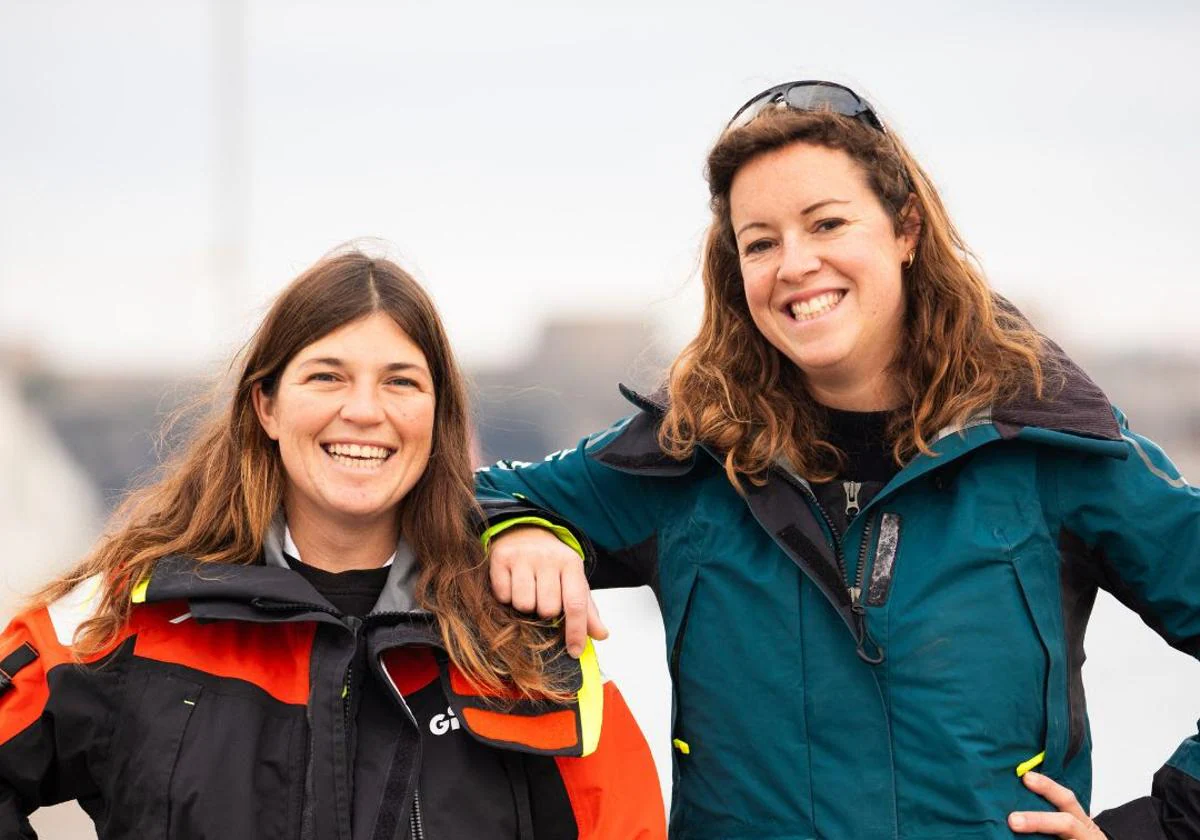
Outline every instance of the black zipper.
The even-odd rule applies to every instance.
[[[425,835],[421,810],[419,792],[419,787],[414,788],[414,796],[412,806],[410,813],[410,840],[425,840]]]
[[[794,487],[800,490],[820,514],[830,535],[838,570],[851,602],[851,611],[854,616],[856,652],[860,659],[871,665],[881,664],[885,659],[884,651],[870,635],[866,622],[866,611],[861,601],[865,567],[865,556],[873,529],[874,515],[868,522],[860,549],[859,561],[853,588],[845,583],[849,578],[842,553],[841,540],[830,516],[810,487],[796,479],[786,470],[777,470],[779,474]],[[868,643],[874,652],[867,652]]]
[[[872,665],[881,664],[885,658],[885,654],[881,646],[871,637],[866,621],[866,610],[863,603],[867,553],[872,539],[877,516],[874,511],[868,518],[861,541],[851,606],[852,612],[856,615],[861,634],[858,640],[856,652],[863,661]],[[868,642],[875,652],[867,652]]]
[[[872,539],[876,518],[873,512],[868,519],[864,530],[864,534],[860,546],[856,571],[855,581],[851,591],[852,599],[852,604],[861,604],[866,570],[866,560],[869,546]]]
[[[421,764],[421,749],[420,728],[409,706],[382,661],[382,651],[376,662],[388,685],[392,689],[394,696],[410,722],[418,732],[416,765],[418,769],[418,774],[413,783],[413,800],[410,812],[410,840],[424,840],[425,836],[419,796],[419,769]],[[383,612],[375,615],[384,615]]]

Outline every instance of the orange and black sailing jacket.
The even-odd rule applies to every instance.
[[[95,586],[87,581],[59,603],[18,616],[0,639],[0,837],[35,837],[26,816],[40,806],[76,799],[94,820],[100,838],[369,840],[487,838],[619,840],[666,837],[658,779],[644,738],[614,685],[603,681],[589,649],[580,666],[564,657],[563,666],[579,670],[577,699],[565,705],[484,699],[449,664],[428,615],[410,611],[374,611],[363,619],[341,616],[297,573],[268,565],[203,568],[186,559],[167,558],[135,593],[136,606],[121,641],[102,655],[76,665],[68,648],[76,627],[94,610]]]

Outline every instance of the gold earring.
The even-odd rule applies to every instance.
[[[909,252],[902,266],[906,269],[910,269],[913,265],[915,261],[915,249]]]

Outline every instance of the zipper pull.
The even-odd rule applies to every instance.
[[[862,486],[862,482],[848,481],[842,481],[846,499],[846,506],[845,511],[848,523],[861,509],[859,502],[859,494]]]

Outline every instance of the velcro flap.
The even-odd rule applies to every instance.
[[[12,687],[12,678],[22,669],[36,660],[39,655],[36,649],[30,643],[26,642],[0,661],[0,695]]]

